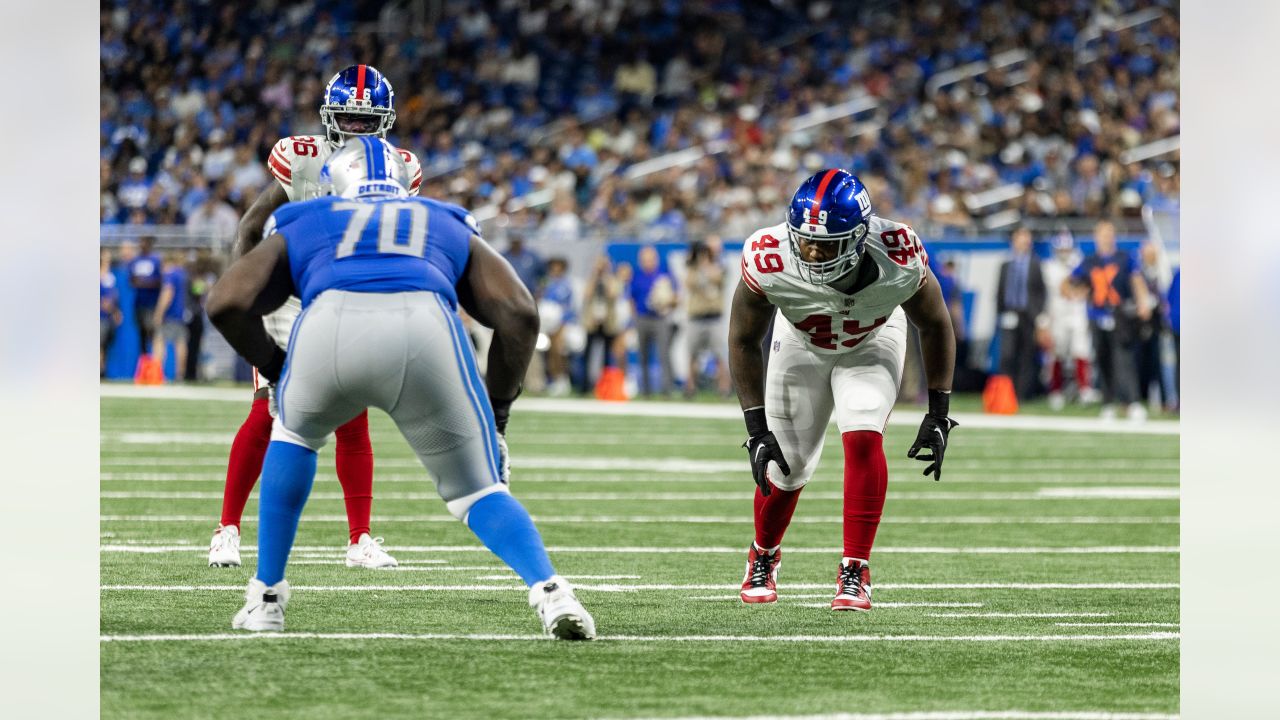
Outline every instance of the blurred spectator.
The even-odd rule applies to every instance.
[[[1025,227],[1016,228],[1011,237],[1011,259],[1002,264],[999,274],[997,297],[997,309],[1001,348],[1001,372],[1013,380],[1015,391],[1021,400],[1032,396],[1037,373],[1036,363],[1039,355],[1036,342],[1038,328],[1047,327],[1047,319],[1045,315],[1046,289],[1039,259],[1032,253],[1032,238],[1030,230]]]
[[[168,344],[173,343],[175,354],[175,376],[181,379],[186,371],[189,334],[187,313],[188,278],[181,253],[169,251],[164,258],[162,287],[155,307],[153,323],[158,332],[153,346],[152,357],[163,367]]]
[[[1069,232],[1065,231],[1054,236],[1051,241],[1053,254],[1042,266],[1047,293],[1048,330],[1052,347],[1049,386],[1049,402],[1052,409],[1059,410],[1064,407],[1069,395],[1081,403],[1098,402],[1098,392],[1091,386],[1090,369],[1091,346],[1088,317],[1083,297],[1063,289],[1064,283],[1082,259]],[[1068,372],[1074,377],[1074,391],[1069,393]]]
[[[128,261],[128,272],[131,286],[134,290],[134,321],[138,330],[141,355],[147,355],[151,350],[153,334],[156,328],[155,321],[155,311],[159,297],[163,277],[162,270],[162,261],[159,255],[153,252],[155,238],[143,237],[140,242],[141,250],[137,256]]]
[[[1102,416],[1107,419],[1115,416],[1114,402],[1128,403],[1128,418],[1139,421],[1146,419],[1146,407],[1138,400],[1134,349],[1138,320],[1146,320],[1150,314],[1146,284],[1138,266],[1130,254],[1117,251],[1114,225],[1108,220],[1100,220],[1094,227],[1095,252],[1084,260],[1063,283],[1062,291],[1070,296],[1086,298],[1090,329],[1103,403]]]
[[[1160,249],[1156,243],[1149,241],[1142,244],[1139,250],[1140,271],[1146,287],[1148,318],[1138,321],[1135,347],[1137,378],[1137,400],[1144,403],[1153,391],[1156,399],[1155,407],[1159,408],[1172,405],[1171,396],[1172,388],[1164,387],[1161,369],[1161,348],[1166,316],[1165,299],[1166,289],[1161,284]]]
[[[596,384],[599,374],[598,367],[622,367],[625,363],[625,349],[624,334],[631,316],[627,296],[628,287],[621,278],[622,273],[613,271],[609,257],[603,253],[597,258],[586,284],[583,305],[583,325],[587,335],[585,352],[587,364],[586,381],[581,389],[585,392]],[[598,366],[595,359],[597,348],[601,359]]]
[[[1175,271],[1168,290],[1167,301],[1168,320],[1174,345],[1174,388],[1180,405],[1180,276],[1180,267]]]
[[[189,382],[196,381],[199,377],[199,369],[204,331],[204,305],[209,290],[218,278],[218,263],[207,249],[202,249],[197,252],[196,260],[191,265],[187,299],[189,303],[188,338],[185,368],[182,368],[182,377]]]
[[[222,247],[229,247],[236,236],[239,220],[239,216],[231,205],[224,201],[221,191],[209,192],[198,207],[189,215],[185,225],[189,235],[194,238],[208,237],[215,239]]]
[[[655,247],[647,245],[640,249],[638,260],[639,268],[630,282],[629,294],[634,307],[640,363],[639,374],[641,396],[649,396],[655,392],[664,395],[671,391],[673,376],[671,356],[671,346],[673,330],[669,317],[679,301],[671,275],[659,269],[659,257]],[[656,389],[652,387],[650,371],[655,354],[661,369],[661,379]]]
[[[502,254],[513,267],[517,275],[525,285],[532,293],[536,293],[541,284],[545,269],[544,263],[540,256],[525,247],[523,236],[513,233],[510,238],[508,248]]]
[[[692,246],[686,272],[684,285],[687,307],[686,341],[690,359],[689,380],[685,388],[685,396],[692,397],[696,392],[700,375],[699,368],[705,365],[705,354],[712,354],[715,370],[716,387],[721,395],[728,395],[731,389],[727,363],[727,328],[724,321],[726,280],[722,257],[722,242],[718,235],[710,235],[701,243]]]
[[[566,395],[570,392],[569,361],[570,346],[582,344],[573,340],[572,335],[581,333],[573,285],[567,274],[568,262],[564,257],[552,257],[547,263],[544,283],[538,303],[543,329],[550,341],[546,363],[549,379],[548,392],[554,396]]]
[[[122,315],[119,304],[119,295],[116,278],[112,269],[112,259],[110,250],[103,248],[100,252],[100,377],[105,377],[106,353],[114,338],[116,329],[122,321]]]

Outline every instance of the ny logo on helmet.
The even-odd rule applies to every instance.
[[[864,186],[855,196],[861,214],[865,216],[869,212],[871,205],[867,189]]]

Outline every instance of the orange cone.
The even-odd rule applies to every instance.
[[[160,363],[150,355],[146,354],[139,357],[135,373],[134,380],[135,384],[144,385],[162,385],[164,381],[163,369]]]
[[[595,397],[600,400],[611,401],[626,401],[627,399],[624,387],[625,377],[621,369],[616,367],[607,367],[603,370],[594,390]]]
[[[989,378],[983,393],[983,406],[986,413],[1011,415],[1018,413],[1018,402],[1011,378],[1006,375],[994,375]]]

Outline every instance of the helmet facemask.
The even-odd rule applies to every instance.
[[[827,285],[846,276],[855,269],[861,256],[867,231],[867,225],[864,221],[848,232],[836,235],[812,232],[796,228],[788,223],[787,227],[791,254],[796,263],[797,273],[803,280],[816,285]],[[836,244],[835,256],[828,260],[812,262],[805,259],[800,246],[801,242],[808,243],[829,243]]]
[[[394,109],[374,106],[370,101],[353,99],[344,104],[323,104],[319,110],[328,141],[339,146],[345,145],[347,138],[368,135],[385,139],[387,133],[394,123],[396,115]],[[376,122],[376,126],[371,132],[354,132],[342,129],[339,123],[339,116],[352,116],[373,118]]]

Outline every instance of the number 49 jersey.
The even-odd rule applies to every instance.
[[[268,168],[284,189],[290,201],[314,199],[320,195],[319,174],[326,160],[337,148],[325,138],[316,136],[291,136],[280,139],[273,148],[268,160]],[[417,195],[422,179],[422,169],[419,159],[412,152],[402,149],[397,149],[405,161],[411,182],[409,190],[410,195]]]
[[[877,333],[899,306],[915,294],[927,280],[927,254],[913,230],[904,224],[872,216],[861,263],[873,262],[879,270],[879,277],[868,286],[851,295],[824,285],[815,285],[801,278],[796,269],[796,261],[787,245],[790,241],[785,223],[755,231],[743,245],[742,277],[746,286],[772,303],[782,317],[808,338],[808,347],[818,354],[836,354],[850,351]]]
[[[476,221],[463,207],[423,197],[400,197],[355,199],[327,196],[282,206],[268,220],[265,234],[279,234],[285,238],[291,276],[304,309],[326,289],[373,293],[434,292],[456,308],[457,300],[456,287],[469,259],[471,237],[478,234]]]

